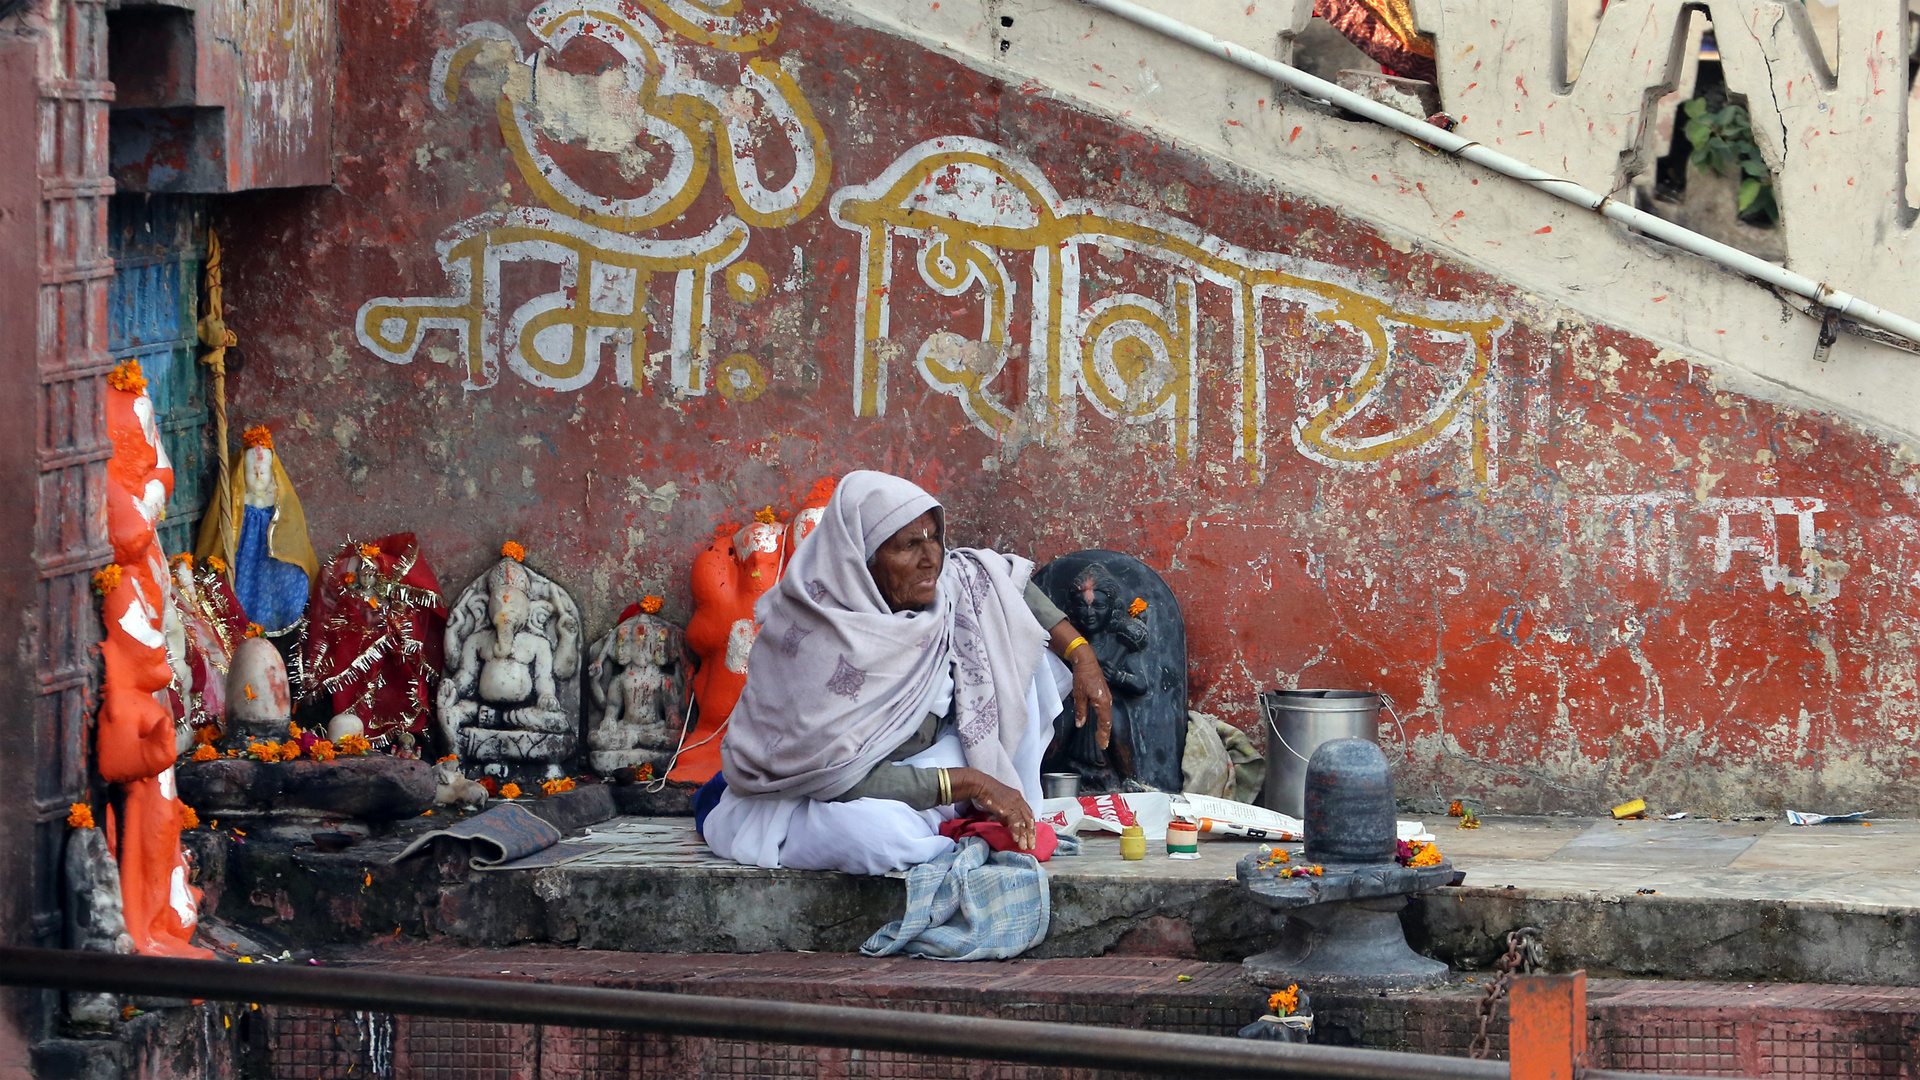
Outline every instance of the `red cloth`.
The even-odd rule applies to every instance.
[[[1010,831],[1006,826],[983,815],[975,814],[944,822],[940,828],[941,834],[955,840],[976,836],[986,841],[993,851],[1017,851],[1034,856],[1040,862],[1047,862],[1058,846],[1058,840],[1052,827],[1044,822],[1036,825],[1035,843],[1033,849],[1020,849],[1014,845]]]
[[[306,693],[328,692],[334,713],[352,711],[364,721],[369,737],[395,734],[402,730],[424,734],[432,719],[432,686],[442,667],[447,610],[439,595],[438,580],[421,554],[413,533],[398,533],[377,540],[378,553],[368,556],[352,541],[342,545],[315,580],[308,610],[310,622],[305,644]]]
[[[1430,82],[1436,81],[1436,67],[1430,44],[1423,38],[1405,39],[1364,0],[1316,0],[1313,15],[1324,20],[1338,30],[1386,72],[1395,76]]]

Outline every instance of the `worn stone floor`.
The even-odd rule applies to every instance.
[[[1662,895],[1671,897],[1833,902],[1863,910],[1920,908],[1920,820],[1884,820],[1865,825],[1788,826],[1784,821],[1627,820],[1556,817],[1484,817],[1480,829],[1460,830],[1451,818],[1421,818],[1455,868],[1465,872],[1464,888],[1519,888],[1541,897],[1559,894]],[[562,847],[592,851],[566,864],[578,868],[665,866],[737,869],[732,863],[713,856],[698,839],[686,818],[615,818],[563,842]],[[1236,861],[1261,845],[1253,840],[1203,838],[1200,860],[1176,861],[1155,855],[1134,863],[1119,858],[1117,837],[1084,833],[1081,856],[1055,858],[1046,867],[1052,876],[1075,881],[1234,881]],[[1297,853],[1301,844],[1279,845]]]

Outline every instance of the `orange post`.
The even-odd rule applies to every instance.
[[[1509,989],[1510,1024],[1509,1035],[1510,1080],[1576,1080],[1578,1068],[1584,1068],[1587,1043],[1587,1018],[1584,970],[1568,975],[1514,976]]]

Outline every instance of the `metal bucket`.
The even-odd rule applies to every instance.
[[[1384,703],[1398,726],[1398,719],[1387,696],[1362,690],[1272,690],[1259,694],[1259,704],[1269,730],[1266,784],[1260,801],[1263,807],[1296,818],[1304,818],[1304,792],[1308,760],[1322,743],[1338,739],[1359,738],[1378,744],[1378,715]]]

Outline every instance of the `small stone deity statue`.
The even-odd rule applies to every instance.
[[[205,562],[183,553],[172,560],[175,598],[185,633],[186,657],[190,676],[189,693],[183,695],[187,700],[189,722],[197,729],[217,728],[226,714],[225,684],[233,657],[244,634],[246,619],[225,578]]]
[[[577,751],[580,720],[580,616],[573,598],[558,584],[524,565],[521,545],[511,542],[503,547],[503,558],[485,575],[469,585],[450,612],[444,642],[448,668],[437,694],[437,715],[449,747],[467,766],[505,765],[510,776],[518,766],[543,766],[546,777],[562,776],[562,763]]]
[[[1070,705],[1055,721],[1055,739],[1043,762],[1043,770],[1078,773],[1083,794],[1145,788],[1174,792],[1181,790],[1187,718],[1186,651],[1184,623],[1177,601],[1162,579],[1138,560],[1117,552],[1091,549],[1057,559],[1036,573],[1035,584],[1063,610],[1094,652],[1113,694],[1112,739],[1107,752],[1098,748],[1092,723],[1076,729]]]
[[[250,622],[260,625],[268,636],[277,636],[297,627],[304,615],[311,584],[319,566],[307,535],[303,511],[285,470],[275,453],[272,435],[264,425],[254,425],[243,433],[244,450],[235,457],[230,473],[222,476],[201,529],[197,553],[201,560],[217,555],[230,567],[232,586]]]
[[[414,533],[397,533],[370,543],[347,542],[329,559],[316,584],[304,644],[304,695],[326,694],[332,715],[353,714],[376,747],[394,747],[426,733],[431,724],[434,682],[444,665],[443,646],[447,615],[436,577],[420,552]]]
[[[590,648],[587,675],[587,736],[594,771],[608,775],[621,768],[651,766],[654,775],[663,777],[678,745],[685,717],[687,660],[683,631],[646,610],[649,603],[658,611],[659,598],[648,597],[638,612],[628,617]]]
[[[458,759],[450,755],[435,764],[432,771],[435,788],[434,803],[438,806],[473,808],[483,805],[489,797],[486,788],[480,784],[467,778],[461,771]]]
[[[75,828],[69,832],[64,860],[66,948],[127,955],[137,950],[125,924],[119,868],[100,828]],[[69,1024],[94,1035],[112,1032],[122,1019],[120,1002],[114,994],[78,992],[67,995]]]

